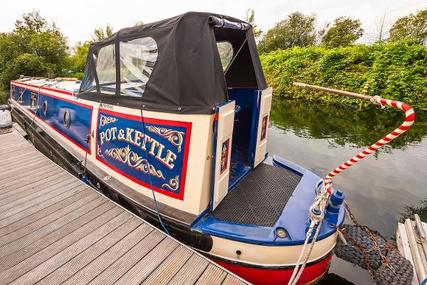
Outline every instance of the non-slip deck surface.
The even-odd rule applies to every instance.
[[[280,167],[276,167],[263,163],[258,166],[250,173],[244,179],[237,187],[230,192],[213,212],[215,218],[229,222],[241,224],[248,224],[273,227],[280,216],[284,207],[299,183],[302,177],[289,170]]]
[[[17,132],[0,135],[0,284],[157,284],[245,284],[241,280],[185,246],[153,227],[87,186],[44,156],[39,152]]]

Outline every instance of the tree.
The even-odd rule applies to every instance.
[[[420,11],[416,14],[411,14],[407,16],[401,18],[396,21],[393,25],[390,30],[390,41],[406,40],[410,40],[420,44],[427,44],[427,9],[424,10]]]
[[[29,13],[25,13],[22,18],[16,21],[14,30],[9,33],[4,33],[0,35],[0,88],[8,88],[10,80],[16,79],[19,74],[44,76],[56,76],[63,75],[68,66],[68,62],[67,43],[66,39],[54,23],[50,23],[40,15],[38,11],[34,11]]]
[[[82,73],[84,72],[84,70],[86,63],[87,56],[89,49],[89,48],[92,43],[91,41],[87,41],[83,43],[79,42],[78,42],[74,48],[74,52],[73,53],[70,57],[70,68],[73,72]]]
[[[92,36],[92,40],[95,42],[100,41],[113,35],[113,29],[111,25],[109,24],[108,23],[104,29],[103,27],[97,28],[95,29],[93,34]]]
[[[347,17],[339,17],[332,22],[327,25],[325,30],[321,32],[321,43],[327,47],[332,48],[343,46],[348,46],[354,44],[354,42],[362,36],[364,31],[361,24],[360,20],[354,19]]]
[[[259,43],[258,48],[261,53],[265,53],[280,49],[285,49],[297,46],[303,47],[313,45],[315,44],[316,34],[315,28],[316,16],[306,16],[299,12],[294,12],[288,16],[288,18],[276,24],[274,28],[270,29],[265,35]]]
[[[261,36],[262,32],[263,31],[259,29],[255,22],[255,10],[253,9],[248,9],[246,12],[246,23],[247,21],[250,25],[251,24],[253,32],[255,39],[259,38]]]

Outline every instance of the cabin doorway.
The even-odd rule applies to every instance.
[[[247,30],[220,28],[215,28],[215,35],[218,50],[224,72],[225,81],[227,88],[227,93],[229,101],[235,101],[235,113],[231,151],[231,159],[229,181],[229,190],[232,190],[247,173],[264,159],[266,150],[266,131],[267,127],[269,110],[271,102],[267,102],[267,106],[261,106],[263,93],[258,86],[257,77],[255,70],[254,65],[259,65],[259,62],[254,62],[258,57],[254,48],[255,42],[249,42],[254,38],[246,33],[253,33]],[[260,118],[260,116],[267,114],[266,118]],[[264,127],[264,131],[259,130]],[[265,143],[260,143],[262,139]]]

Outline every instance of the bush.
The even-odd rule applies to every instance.
[[[329,103],[350,105],[365,108],[370,104],[364,101],[310,91],[299,87],[292,86],[292,82],[296,81],[360,93],[366,84],[368,95],[379,95],[386,98],[403,101],[417,108],[427,108],[427,47],[420,45],[415,45],[408,42],[396,42],[392,43],[381,43],[370,46],[362,45],[329,49],[322,47],[295,48],[277,51],[261,55],[261,60],[268,84],[274,88],[275,96],[281,96],[293,98],[303,98],[309,100],[319,100]]]

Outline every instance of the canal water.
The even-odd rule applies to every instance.
[[[370,110],[360,110],[299,100],[288,100],[275,98],[272,108],[269,136],[269,154],[276,154],[307,168],[322,177],[337,166],[380,138],[399,125],[404,117],[400,111],[382,110],[378,107]],[[408,207],[417,208],[423,205],[422,201],[427,199],[427,112],[417,112],[417,119],[413,128],[374,155],[366,158],[334,179],[334,187],[344,191],[346,199],[359,222],[377,230],[388,238],[393,238],[398,221],[409,211]],[[372,284],[368,273],[336,258],[332,262],[330,273],[322,284]],[[426,208],[423,212],[425,220]]]

